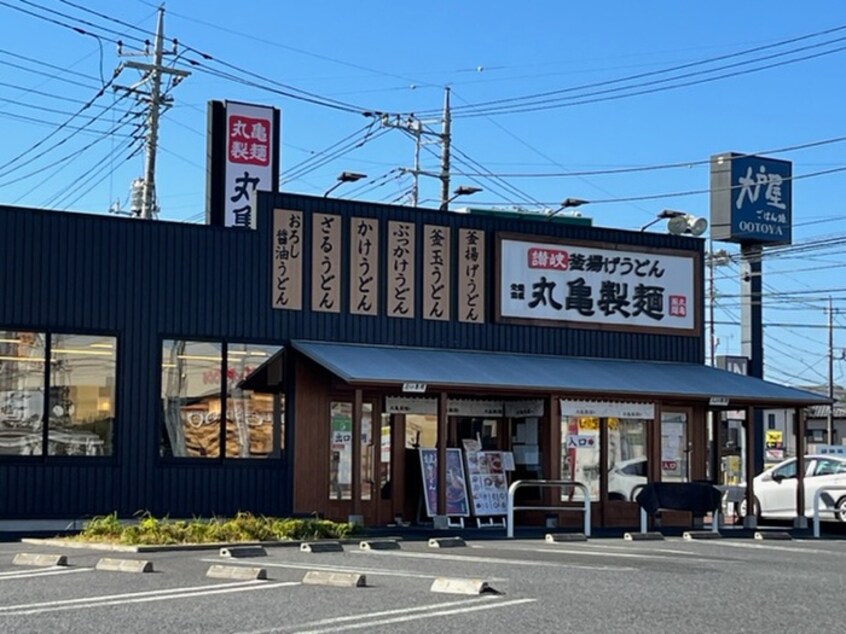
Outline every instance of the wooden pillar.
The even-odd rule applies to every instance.
[[[755,528],[757,523],[754,512],[755,507],[754,482],[755,471],[754,450],[757,439],[755,435],[755,421],[754,417],[755,411],[754,407],[747,407],[744,424],[745,428],[745,444],[744,448],[746,491],[746,505],[747,511],[743,526],[751,528]]]
[[[661,437],[662,403],[656,402],[654,406],[654,420],[648,423],[647,432],[648,482],[661,482]]]
[[[437,463],[438,467],[437,478],[437,516],[446,516],[447,508],[447,450],[448,414],[448,400],[447,393],[443,392],[439,394],[437,422]]]
[[[804,448],[806,427],[805,414],[804,408],[796,408],[795,413],[796,424],[794,428],[797,437],[796,442],[797,485],[796,500],[797,517],[805,517],[805,506],[804,483],[805,470],[806,466],[804,456],[805,452]]]
[[[405,472],[406,468],[405,459],[406,426],[405,415],[391,414],[391,450],[392,454],[391,463],[391,494],[393,519],[397,514],[403,514],[406,502],[406,491]],[[415,505],[418,500],[414,500]]]
[[[361,470],[361,451],[363,398],[361,389],[356,389],[354,393],[352,423],[352,458],[351,462],[352,478],[351,494],[352,500],[352,514],[357,515],[361,515],[361,493],[362,489]]]
[[[608,465],[609,461],[608,424],[608,417],[603,417],[599,419],[599,442],[600,446],[599,457],[599,504],[601,520],[601,526],[607,526],[607,521],[606,514],[607,510],[608,492]]]
[[[546,431],[547,445],[545,454],[548,458],[544,467],[543,477],[546,479],[569,479],[569,474],[562,473],[561,464],[561,445],[562,447],[560,404],[559,397],[552,395],[548,398],[545,416],[540,420],[546,423]]]

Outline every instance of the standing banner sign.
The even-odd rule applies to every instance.
[[[447,448],[447,470],[446,515],[450,516],[465,517],[469,516],[469,505],[464,468],[460,448]],[[419,452],[421,464],[425,503],[427,515],[433,518],[437,513],[438,485],[438,464],[437,449],[431,448],[420,448]]]
[[[257,191],[278,191],[280,120],[280,111],[274,107],[228,101],[224,102],[210,101],[209,106],[208,148],[209,163],[207,189],[207,223],[218,226],[256,228],[255,207]]]
[[[468,451],[466,454],[468,475],[472,500],[473,514],[477,517],[507,515],[508,484],[506,476],[503,452],[497,451]]]

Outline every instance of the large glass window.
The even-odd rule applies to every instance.
[[[600,430],[604,426],[606,430],[608,447],[605,467],[608,475],[607,499],[625,501],[630,501],[642,485],[646,484],[648,470],[646,444],[648,420],[610,417],[564,415],[561,422],[562,452],[562,479],[583,483],[589,488],[591,500],[598,501],[600,497]],[[562,501],[581,501],[584,495],[573,486],[562,491]]]
[[[169,457],[218,458],[224,455],[228,458],[259,458],[279,455],[284,435],[284,407],[281,359],[275,355],[280,348],[249,344],[166,340],[163,344],[162,369],[162,402],[164,423],[161,434],[160,454]]]
[[[661,454],[662,482],[687,482],[689,478],[689,450],[687,433],[687,414],[683,412],[663,411],[661,418]]]
[[[632,501],[642,485],[647,484],[646,421],[641,419],[625,419],[610,417],[606,419],[608,428],[608,499],[615,500]]]
[[[600,456],[599,431],[600,418],[591,416],[565,416],[561,419],[562,457],[562,479],[582,483],[588,487],[591,500],[599,500],[599,475]],[[562,501],[569,501],[583,500],[584,496],[581,490],[574,487],[562,488]]]
[[[260,392],[247,387],[249,381],[258,370],[270,371],[267,365],[279,348],[244,344],[228,344],[227,349],[226,457],[251,458],[268,457],[272,455],[274,440],[274,423],[277,415],[274,410],[275,402],[282,400],[272,394]],[[283,413],[279,411],[278,416],[281,422]]]
[[[45,436],[47,441],[47,456],[98,456],[111,455],[115,411],[114,407],[116,378],[116,338],[103,336],[13,331],[0,331],[0,455],[43,455]],[[48,347],[50,352],[49,364],[46,356]]]
[[[42,333],[0,330],[0,455],[38,455],[42,453],[46,353],[46,335]]]
[[[96,456],[111,454],[114,416],[116,361],[116,340],[111,337],[53,334],[51,339],[50,380],[48,411],[49,416],[48,433],[48,455]]]

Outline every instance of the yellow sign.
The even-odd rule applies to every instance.
[[[765,434],[765,439],[766,447],[771,448],[777,448],[782,446],[783,442],[783,432],[779,430],[766,430]]]

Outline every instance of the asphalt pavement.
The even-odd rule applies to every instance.
[[[835,539],[754,540],[750,534],[738,532],[719,539],[687,541],[681,537],[633,542],[610,536],[579,542],[548,543],[541,535],[466,540],[465,547],[432,548],[426,539],[405,538],[392,550],[364,550],[356,543],[345,543],[343,552],[307,553],[295,547],[267,547],[265,556],[237,559],[220,557],[218,550],[123,553],[14,542],[0,544],[0,632],[157,632],[267,634],[274,632],[418,632],[425,630],[452,632],[566,632],[593,633],[720,632],[834,631],[841,629],[845,614],[842,598],[846,580],[846,540]],[[205,575],[213,564],[265,570],[266,580],[212,579]],[[152,561],[154,573],[98,571],[97,564],[104,557]],[[335,574],[323,576],[342,581],[352,573],[366,576],[366,587],[340,587],[302,584],[305,574],[314,571]],[[65,554],[67,566],[16,565],[12,562],[18,553]],[[438,593],[430,589],[437,578],[447,579],[449,588],[475,592],[483,581],[490,590],[481,594]],[[448,537],[450,531],[431,533],[431,537]]]

